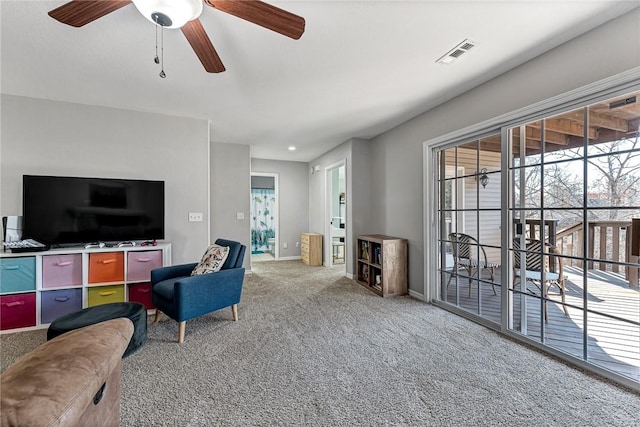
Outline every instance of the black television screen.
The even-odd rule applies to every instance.
[[[23,175],[23,238],[29,238],[52,245],[98,242],[115,242],[141,240],[164,239],[164,181],[46,176]]]

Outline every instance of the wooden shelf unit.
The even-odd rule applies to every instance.
[[[310,266],[322,266],[322,235],[315,233],[303,233],[301,236],[301,258],[304,263]]]
[[[362,235],[357,237],[357,245],[356,249],[357,257],[356,281],[363,286],[375,293],[383,297],[408,294],[408,266],[407,262],[408,244],[406,239],[381,235]]]

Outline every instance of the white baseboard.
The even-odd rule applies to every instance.
[[[302,259],[301,258],[301,256],[290,256],[288,257],[279,257],[278,261],[298,260]]]
[[[424,294],[416,292],[416,291],[409,289],[408,292],[409,296],[410,296],[417,299],[422,301],[426,301],[424,295]]]
[[[345,274],[347,278],[352,279],[356,278],[355,277],[354,274],[350,273],[347,273]]]

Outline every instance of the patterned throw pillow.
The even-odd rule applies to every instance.
[[[229,246],[220,246],[213,243],[206,251],[201,260],[191,273],[192,276],[205,274],[219,271],[222,267],[229,253]]]

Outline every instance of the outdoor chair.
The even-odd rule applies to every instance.
[[[531,282],[545,295],[540,295],[544,300],[544,310],[545,322],[548,321],[547,297],[552,286],[557,286],[559,289],[564,312],[568,316],[568,310],[565,304],[565,296],[566,292],[565,285],[566,278],[564,275],[562,258],[558,256],[562,253],[557,248],[557,247],[549,243],[533,239],[525,239],[525,249],[521,249],[521,244],[520,237],[513,239],[514,269],[513,289],[516,287],[516,282],[521,283],[522,267],[522,254],[525,254],[525,268],[524,272],[525,282],[523,289],[534,293],[526,288],[526,282]],[[550,271],[549,262],[552,256],[555,260],[555,265],[558,271]]]
[[[447,288],[456,272],[461,269],[465,270],[467,274],[468,282],[469,297],[471,297],[471,281],[473,276],[477,275],[480,280],[480,273],[483,269],[489,272],[494,295],[497,295],[494,282],[495,276],[495,268],[499,267],[499,263],[488,261],[486,253],[482,245],[473,237],[463,233],[450,233],[448,237],[451,243],[453,259],[454,261],[453,268],[447,283]]]

